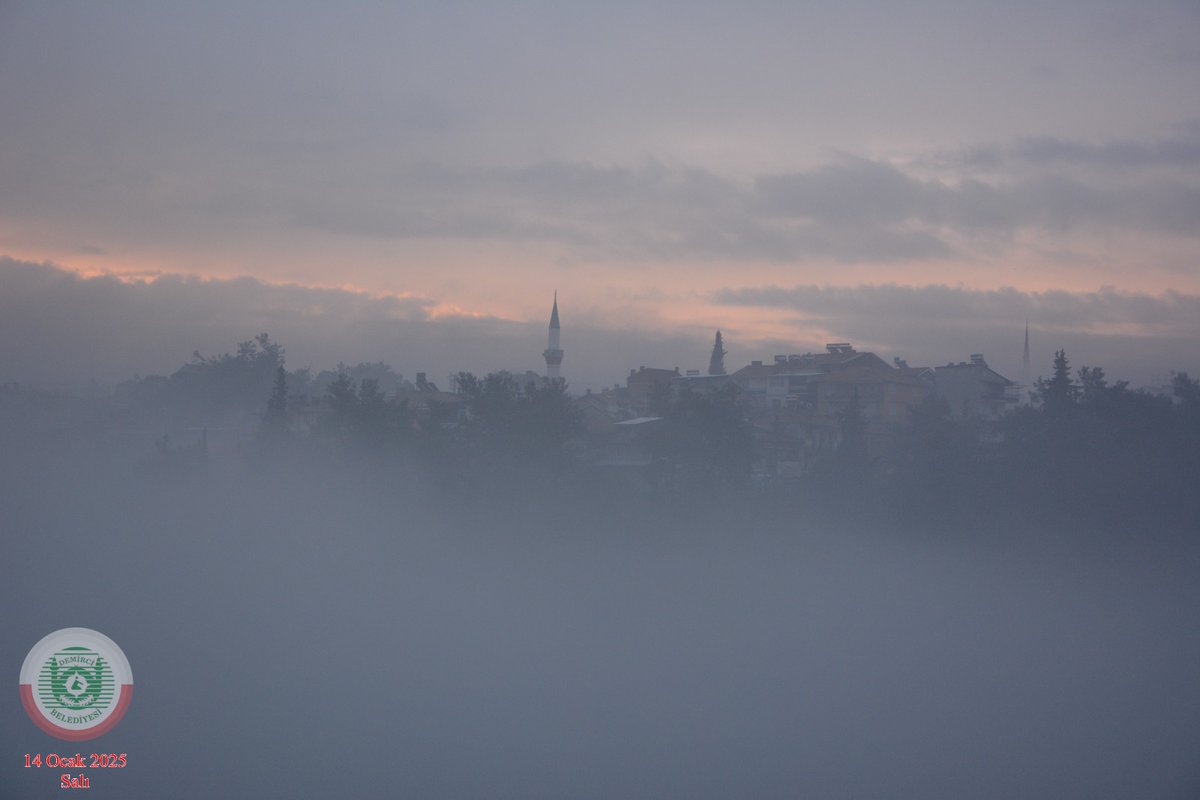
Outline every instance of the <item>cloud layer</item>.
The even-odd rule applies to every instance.
[[[902,10],[759,8],[751,13],[722,4],[563,7],[536,3],[505,11],[445,5],[283,13],[268,4],[249,8],[217,2],[182,10],[6,5],[0,23],[0,105],[22,110],[7,120],[0,156],[0,252],[116,270],[158,270],[444,294],[445,280],[486,289],[443,299],[467,307],[486,295],[497,300],[485,313],[512,314],[515,291],[558,285],[556,271],[567,264],[580,292],[610,288],[614,269],[638,270],[639,289],[667,288],[681,265],[705,276],[754,272],[761,283],[778,282],[780,270],[854,267],[856,281],[928,283],[959,269],[971,285],[1091,288],[1108,283],[1135,291],[1200,291],[1200,127],[1195,121],[1196,9],[1176,4],[1143,9],[1079,3],[1023,8],[915,3]]]
[[[722,290],[715,295],[716,302],[726,305],[793,309],[809,319],[855,323],[884,319],[888,324],[975,325],[980,326],[1013,325],[1029,318],[1042,330],[1110,333],[1117,331],[1144,336],[1200,336],[1200,296],[1169,292],[1157,296],[1107,288],[1094,292],[1069,292],[1065,291],[1023,292],[1010,288],[991,290],[975,290],[937,285],[919,287],[883,284],[870,286],[840,287],[810,285],[784,289],[776,286]]]
[[[545,323],[437,313],[437,297],[377,296],[347,290],[269,284],[250,278],[223,280],[167,275],[122,280],[111,276],[85,277],[59,267],[0,258],[0,381],[14,380],[52,387],[78,388],[93,379],[109,384],[138,374],[170,373],[198,350],[207,356],[232,350],[236,343],[265,331],[286,346],[289,367],[329,368],[338,362],[385,360],[408,377],[422,370],[438,381],[454,370],[543,369],[539,351],[545,346]],[[1173,292],[1155,295],[1107,289],[1095,292],[974,291],[959,287],[882,285],[847,287],[803,285],[726,288],[707,298],[713,327],[702,329],[616,322],[604,325],[574,313],[570,296],[563,302],[564,371],[576,392],[621,382],[630,368],[644,365],[701,369],[706,364],[713,328],[724,328],[731,367],[777,354],[820,349],[827,340],[849,340],[864,348],[926,364],[965,359],[971,352],[984,352],[994,366],[1017,378],[1025,319],[1032,329],[1035,375],[1045,370],[1054,350],[1065,346],[1075,365],[1102,365],[1113,375],[1144,383],[1158,382],[1173,368],[1200,374],[1194,343],[1200,339],[1200,296]],[[744,324],[758,314],[782,320],[791,337],[763,339]]]
[[[980,177],[968,169],[942,170],[942,177],[921,177],[916,168],[887,160],[845,156],[808,170],[759,174],[743,181],[705,168],[656,162],[603,166],[588,162],[543,161],[516,168],[424,165],[331,191],[302,191],[283,213],[293,226],[352,236],[548,244],[574,259],[644,263],[689,261],[696,264],[843,262],[873,264],[954,260],[990,264],[1027,259],[1033,247],[1081,250],[1120,260],[1129,257],[1121,241],[1170,240],[1175,251],[1200,256],[1200,179],[1193,170],[1161,175],[1157,169],[1133,169],[1139,159],[1158,165],[1161,157],[1188,160],[1190,151],[1200,152],[1200,136],[1190,140],[1095,147],[1081,142],[1056,142],[1065,159],[1104,158],[1110,149],[1130,167],[1119,171],[1085,172],[1039,168],[1010,169],[1001,177]],[[1142,269],[1163,266],[1143,257]]]
[[[0,257],[0,382],[17,381],[55,388],[78,388],[93,380],[109,384],[140,374],[168,374],[190,359],[196,349],[206,356],[234,350],[237,343],[265,331],[286,347],[288,367],[332,368],[337,362],[386,361],[408,377],[422,370],[437,382],[458,369],[474,371],[544,369],[540,351],[546,346],[546,324],[435,312],[435,302],[429,297],[377,296],[355,291],[265,283],[253,278],[209,279],[169,274],[132,279],[104,275],[89,278],[51,264],[36,264]],[[688,339],[678,334],[630,329],[598,330],[564,313],[565,373],[578,392],[623,378],[629,359],[644,358],[660,364],[689,347]]]
[[[888,284],[852,287],[805,285],[783,288],[776,286],[730,288],[715,293],[712,299],[718,305],[775,312],[793,312],[796,327],[823,331],[833,338],[854,340],[863,346],[908,358],[911,363],[937,364],[964,359],[970,353],[983,352],[991,364],[1015,379],[1020,379],[1024,324],[1030,322],[1033,377],[1048,372],[1053,351],[1064,348],[1075,365],[1105,366],[1109,374],[1145,385],[1159,384],[1172,369],[1196,373],[1200,365],[1194,344],[1200,340],[1200,295],[1168,292],[1156,295],[1105,288],[1094,292],[1047,291],[1026,293],[1012,288],[976,290],[941,285],[909,286]]]

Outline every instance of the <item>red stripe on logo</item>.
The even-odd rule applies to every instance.
[[[99,737],[113,728],[124,715],[131,701],[133,684],[122,684],[119,700],[115,709],[102,723],[92,728],[74,730],[58,726],[45,717],[35,704],[32,684],[20,684],[20,690],[22,703],[29,717],[37,726],[50,735],[63,740],[72,741],[82,741]]]

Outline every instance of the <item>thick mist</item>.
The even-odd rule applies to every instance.
[[[62,797],[60,774],[86,772],[89,799],[514,800],[1150,800],[1200,795],[1200,2],[658,3],[30,2],[0,0],[0,685],[0,800]],[[89,742],[55,740],[26,715],[22,697],[101,726],[114,718],[121,659],[60,648],[21,667],[36,642],[65,627],[95,628],[124,649],[137,687],[121,723]],[[126,754],[125,769],[25,767],[26,754]]]
[[[100,749],[129,753],[129,768],[108,774],[92,769],[90,798],[288,797],[807,797],[1048,798],[1190,797],[1200,788],[1200,687],[1195,678],[1200,656],[1200,547],[1195,539],[1160,530],[1011,529],[981,517],[948,530],[928,507],[929,525],[856,510],[743,494],[623,497],[514,476],[499,491],[456,496],[413,469],[266,456],[247,443],[224,448],[216,431],[204,466],[177,474],[164,471],[145,440],[22,430],[9,419],[4,432],[0,601],[8,611],[0,645],[13,682],[26,649],[52,629],[78,625],[102,630],[121,644],[133,667],[136,692],[127,718],[99,741],[73,744],[50,739],[25,718],[14,686],[0,703],[0,797],[43,797],[59,792],[53,771],[23,769],[15,753]]]

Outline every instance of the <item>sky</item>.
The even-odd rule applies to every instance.
[[[703,369],[716,328],[724,332],[731,366],[844,340],[911,363],[940,364],[982,351],[996,368],[1018,378],[1025,321],[1030,323],[1035,368],[1045,371],[1055,350],[1141,384],[1161,381],[1171,369],[1200,370],[1200,8],[1193,3],[675,3],[315,4],[311,3],[0,3],[0,192],[0,378],[50,383],[65,373],[104,381],[175,368],[196,349],[220,352],[266,328],[288,348],[290,367],[383,358],[403,372],[540,368],[550,299],[557,289],[563,323],[564,374],[577,390],[609,385],[641,365]]]

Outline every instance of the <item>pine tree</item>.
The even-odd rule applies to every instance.
[[[1069,368],[1069,363],[1064,350],[1060,350],[1055,353],[1053,378],[1047,379],[1040,379],[1036,382],[1035,393],[1045,409],[1051,413],[1061,413],[1075,404],[1080,389],[1072,380]]]
[[[726,352],[723,348],[723,339],[720,329],[716,333],[709,366],[708,374],[714,376],[725,375],[726,372],[723,359]]]

